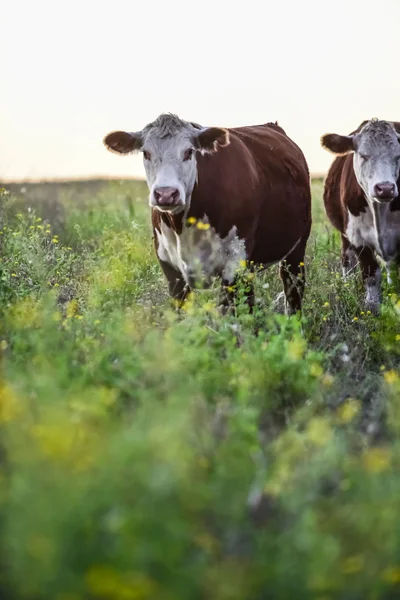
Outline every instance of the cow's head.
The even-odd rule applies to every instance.
[[[332,134],[327,134],[322,137],[321,142],[324,147],[337,154],[347,154],[354,151],[353,163],[355,175],[368,200],[380,203],[389,202],[399,194],[397,182],[399,177],[400,165],[400,134],[396,130],[393,123],[374,119],[361,125],[356,132],[347,136]]]
[[[104,143],[109,150],[121,154],[126,154],[138,151],[143,152],[146,177],[150,192],[149,202],[151,207],[164,211],[175,213],[183,211],[189,207],[191,195],[197,178],[197,164],[195,156],[196,152],[211,153],[229,144],[229,132],[225,129],[213,127],[202,127],[196,124],[183,121],[174,115],[168,114],[163,114],[141,131],[133,133],[118,131],[108,134],[104,139]]]

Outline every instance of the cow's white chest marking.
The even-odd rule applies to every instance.
[[[365,211],[358,216],[354,216],[348,210],[348,222],[346,230],[346,235],[352,245],[358,248],[366,246],[370,248],[386,263],[397,257],[400,247],[400,211],[391,212],[389,205],[381,204],[376,204],[372,208],[368,206]]]
[[[162,221],[160,225],[160,231],[156,229],[157,238],[158,240],[158,247],[157,252],[159,259],[169,264],[174,268],[182,273],[183,277],[187,280],[187,273],[186,275],[187,265],[183,260],[181,254],[181,244],[179,235],[171,228]]]

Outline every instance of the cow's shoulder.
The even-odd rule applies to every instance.
[[[323,197],[326,211],[329,218],[333,225],[343,233],[347,226],[349,213],[356,217],[363,213],[367,210],[367,203],[363,192],[356,179],[353,166],[353,158],[352,154],[341,156],[337,156],[334,160],[329,170],[325,181]]]

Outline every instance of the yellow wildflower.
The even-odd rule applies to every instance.
[[[95,325],[100,324],[101,321],[98,319],[97,318],[94,322]]]
[[[6,423],[11,421],[15,419],[21,412],[22,408],[20,403],[13,389],[9,385],[5,385],[0,388],[0,423]]]
[[[322,378],[322,384],[326,387],[332,387],[332,386],[334,382],[334,377],[328,373],[326,373]]]
[[[359,318],[356,316],[352,319],[354,321],[352,322],[358,321]]]
[[[331,440],[332,436],[332,429],[327,420],[321,417],[314,417],[309,423],[307,429],[307,439],[317,446],[322,446]]]
[[[400,567],[396,566],[398,567],[389,567],[384,570],[382,574],[382,579],[390,583],[399,583],[400,581]]]
[[[70,457],[76,443],[77,435],[73,428],[60,425],[38,425],[32,428],[33,437],[37,440],[42,451],[46,455],[58,459],[66,459]]]
[[[206,230],[210,229],[210,224],[208,223],[204,223],[200,221],[200,222],[197,223],[196,227],[201,230]]]
[[[215,304],[214,306],[213,302],[209,301],[204,304],[203,307],[202,307],[205,312],[214,312],[215,310]]]
[[[350,398],[337,409],[337,413],[339,422],[344,424],[348,423],[353,420],[353,419],[358,413],[360,411],[361,405],[360,401],[356,399]]]
[[[45,229],[44,228],[44,226],[42,225],[37,225],[37,228],[41,230]]]
[[[290,479],[291,471],[288,464],[280,464],[278,470],[270,480],[266,483],[264,487],[264,491],[269,494],[276,496],[284,491]]]
[[[371,473],[379,473],[384,471],[390,468],[391,458],[391,452],[387,448],[379,447],[381,448],[372,448],[366,451],[363,456],[363,463],[367,471]]]
[[[305,263],[301,261],[299,264],[300,267],[304,267],[305,265]]]
[[[241,259],[239,263],[242,268],[246,268],[246,261],[247,260]]]
[[[185,300],[181,305],[182,310],[183,310],[188,313],[192,313],[193,312],[194,304],[194,297],[193,292],[189,293]]]
[[[10,275],[13,277],[17,277],[17,274],[13,273]]]
[[[196,222],[196,218],[192,216],[193,217],[189,217],[187,220],[187,223],[190,224],[195,224]]]
[[[108,565],[102,566],[94,566],[86,573],[86,583],[91,594],[100,599],[103,598],[111,600],[151,600],[158,596],[155,584],[144,574],[132,572],[122,572]]]
[[[68,303],[66,307],[66,314],[67,318],[71,318],[76,314],[78,307],[78,302],[74,299],[69,302]]]
[[[358,572],[362,570],[364,565],[364,559],[361,555],[357,555],[347,558],[344,562],[342,568],[342,572],[345,574],[353,574]]]
[[[317,363],[312,363],[310,369],[310,371],[311,375],[318,378],[322,376],[323,372],[323,370],[321,366]]]
[[[398,381],[399,377],[397,373],[393,370],[390,370],[384,373],[384,378],[387,383],[391,385]]]
[[[40,322],[41,314],[39,308],[39,304],[30,298],[26,298],[14,304],[14,305],[10,310],[10,314],[12,317],[13,325],[19,329],[29,328],[37,326]]]
[[[306,348],[306,342],[302,339],[298,339],[292,341],[288,343],[287,349],[287,353],[288,357],[292,360],[301,360],[305,354]]]
[[[330,306],[329,302],[325,302],[323,305],[323,307],[329,307]]]
[[[51,241],[53,241],[51,242],[55,244],[59,243],[59,239],[58,241],[57,239],[53,237]]]
[[[42,220],[42,218],[38,217],[37,219],[36,217],[36,222],[41,222]]]
[[[367,313],[367,315],[371,315],[372,314],[370,310],[368,310]]]
[[[396,341],[400,341],[400,334],[396,334],[395,339]]]

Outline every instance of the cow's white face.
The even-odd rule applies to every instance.
[[[344,154],[354,151],[353,162],[355,176],[366,197],[369,202],[386,203],[398,196],[399,192],[397,184],[400,170],[400,137],[391,122],[373,120],[368,122],[355,134],[348,136],[342,136],[334,134],[328,134],[322,138],[322,144],[328,149],[338,154]]]
[[[104,140],[106,147],[110,150],[121,154],[125,154],[136,151],[142,151],[147,182],[150,190],[149,203],[152,208],[171,213],[178,213],[189,209],[191,195],[197,178],[197,164],[195,156],[196,151],[204,152],[216,152],[219,146],[223,147],[229,144],[229,134],[226,129],[214,128],[204,128],[192,123],[185,122],[173,115],[166,114],[159,117],[139,132],[131,133],[119,131],[108,134]]]

